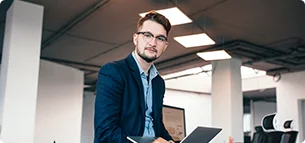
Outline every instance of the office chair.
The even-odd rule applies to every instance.
[[[267,136],[262,127],[263,126],[256,126],[255,129],[256,131],[253,135],[252,143],[262,143],[266,142]]]
[[[282,135],[281,142],[279,143],[295,143],[297,138],[298,132],[299,131],[294,131],[292,130],[293,126],[292,123],[293,125],[293,120],[287,120],[284,124],[284,126],[283,124],[285,130],[289,130],[283,133],[285,134]]]
[[[269,114],[263,117],[262,122],[262,127],[266,133],[266,138],[265,142],[262,143],[280,143],[281,139],[282,136],[284,132],[276,130],[277,122],[276,118],[276,114],[274,112],[273,114]]]

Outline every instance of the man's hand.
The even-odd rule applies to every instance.
[[[156,139],[153,143],[171,143],[167,141],[166,140],[160,137]]]

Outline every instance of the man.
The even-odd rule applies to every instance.
[[[159,58],[166,49],[168,45],[167,37],[171,27],[169,20],[162,15],[152,11],[138,21],[137,30],[138,30],[133,36],[133,42],[135,46],[135,50],[127,58],[104,65],[100,70],[98,77],[97,88],[97,92],[95,104],[95,118],[94,116],[95,136],[94,143],[128,143],[127,136],[140,136],[161,137],[166,140],[171,142],[172,138],[165,128],[162,119],[162,109],[165,90],[165,85],[164,81],[160,76],[152,61],[154,61]]]

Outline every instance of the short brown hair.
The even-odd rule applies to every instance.
[[[167,32],[167,36],[171,28],[171,25],[169,21],[165,16],[154,11],[151,11],[149,12],[145,15],[145,17],[139,19],[137,26],[138,29],[142,26],[145,21],[148,20],[154,21],[162,25],[166,31]]]

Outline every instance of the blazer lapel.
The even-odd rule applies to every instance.
[[[153,103],[153,118],[156,119],[157,119],[158,114],[157,110],[158,111],[159,100],[160,94],[159,96],[160,89],[158,89],[157,79],[156,79],[157,77],[153,79],[152,83],[152,87]]]
[[[144,91],[143,86],[139,70],[136,62],[132,55],[133,54],[129,54],[129,55],[126,59],[130,69],[131,69],[131,70],[133,77],[137,84],[139,92],[140,106],[142,110],[142,112],[145,116],[145,108]]]
[[[133,72],[132,73],[132,74],[139,88],[138,87],[139,91],[140,94],[139,95],[140,97],[139,96],[140,101],[140,105],[142,110],[142,113],[145,114],[145,104],[144,95],[144,91],[142,82],[139,72],[135,71]]]

